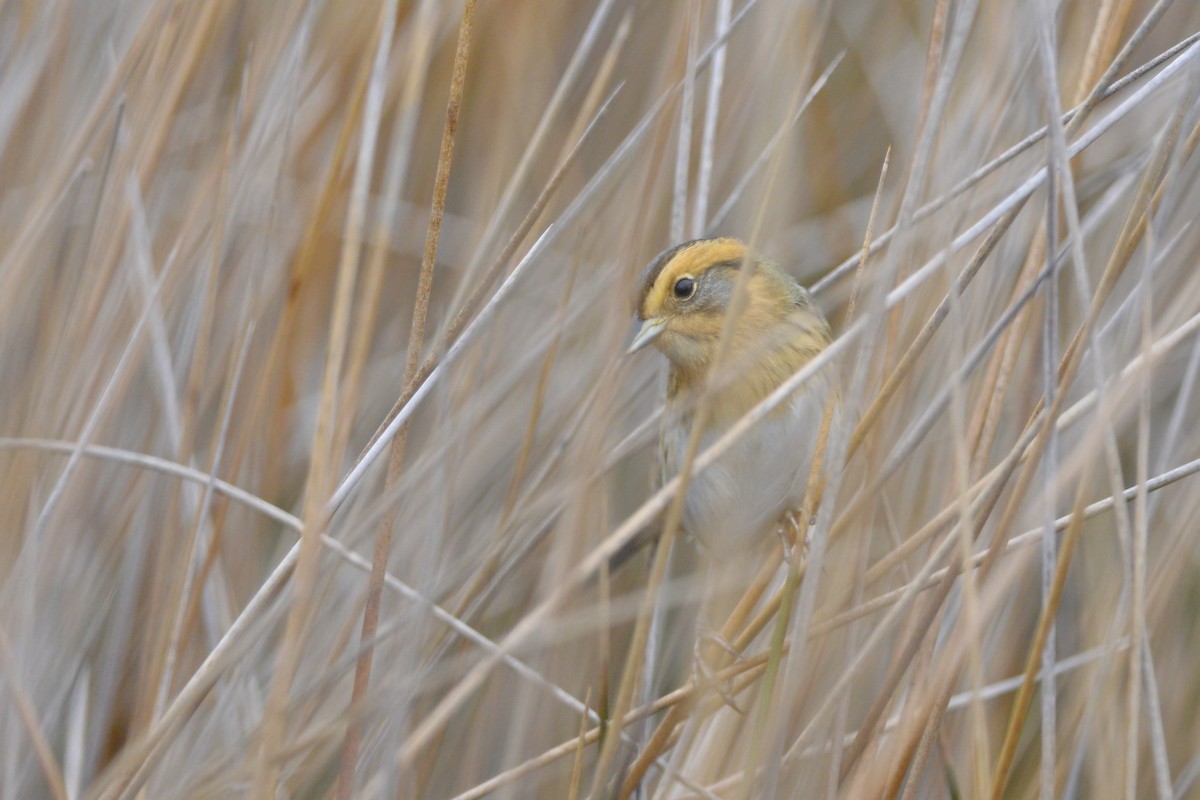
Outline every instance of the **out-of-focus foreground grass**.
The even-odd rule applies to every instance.
[[[577,2],[24,0],[0,8],[0,797],[610,797],[1188,797],[1200,791],[1198,578],[1200,301],[1199,7],[1183,0],[897,0],[581,0]],[[610,574],[599,566],[670,502],[651,480],[665,363],[654,354],[625,358],[637,270],[675,240],[718,233],[744,237],[813,288],[840,337],[821,364],[841,376],[844,416],[832,433],[825,494],[790,581],[769,562],[724,637],[739,650],[691,670],[701,558],[680,541],[645,646],[647,557]]]

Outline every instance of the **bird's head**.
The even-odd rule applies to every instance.
[[[690,371],[702,371],[713,360],[740,270],[751,269],[744,308],[740,311],[734,331],[734,345],[760,336],[786,319],[800,306],[809,304],[807,293],[793,280],[775,266],[756,257],[743,242],[730,238],[710,238],[686,242],[660,253],[644,269],[636,305],[636,314],[643,323],[628,352],[634,352],[652,343],[678,367]]]

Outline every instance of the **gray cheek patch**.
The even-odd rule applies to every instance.
[[[697,291],[689,305],[696,310],[723,312],[728,308],[731,302],[737,277],[737,271],[744,262],[740,259],[716,264],[709,268],[700,279]]]
[[[722,311],[728,307],[732,297],[733,285],[720,274],[713,274],[711,270],[700,281],[695,294],[688,304],[694,311]]]

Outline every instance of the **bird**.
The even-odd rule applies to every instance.
[[[698,395],[707,391],[698,454],[715,442],[747,412],[815,358],[832,342],[831,326],[807,289],[776,264],[735,238],[721,237],[690,240],[659,253],[643,270],[635,304],[640,327],[627,352],[632,354],[652,344],[670,362],[659,446],[660,479],[664,483],[680,472],[696,415]],[[691,476],[685,491],[681,522],[684,531],[715,559],[727,559],[759,550],[802,515],[811,464],[826,422],[826,409],[837,406],[836,380],[823,368],[744,434],[708,468]],[[740,312],[735,316],[718,381],[712,380],[722,332],[741,271],[750,269]]]

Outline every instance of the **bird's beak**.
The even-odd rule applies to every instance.
[[[667,319],[660,317],[653,317],[645,320],[627,351],[626,355],[634,353],[653,341],[664,332],[667,326]]]

